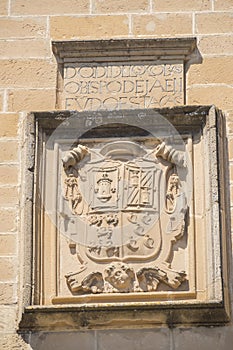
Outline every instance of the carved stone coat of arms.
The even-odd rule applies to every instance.
[[[185,231],[187,211],[187,201],[178,170],[186,168],[185,153],[176,149],[164,142],[158,142],[155,146],[148,149],[141,143],[135,141],[115,140],[101,144],[97,147],[90,147],[89,145],[79,144],[65,154],[62,160],[64,171],[62,181],[63,185],[63,197],[74,217],[78,220],[77,237],[76,241],[69,243],[75,245],[78,252],[77,270],[68,272],[65,277],[68,287],[73,295],[80,295],[88,293],[110,293],[145,292],[156,291],[160,284],[166,284],[171,290],[178,288],[186,279],[185,271],[177,271],[172,268],[172,254],[173,244],[182,237]]]

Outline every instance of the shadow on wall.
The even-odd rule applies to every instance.
[[[196,64],[202,64],[203,60],[203,58],[198,48],[199,47],[196,47],[193,53],[189,56],[189,60],[186,62],[185,67],[185,73],[187,74],[188,71],[191,65]]]
[[[41,332],[28,334],[23,336],[26,343],[30,344],[29,349],[34,350],[123,350],[188,350],[195,350],[198,348],[202,350],[209,348],[213,350],[227,350],[231,349],[233,341],[233,328],[228,327],[206,327],[188,328],[184,329],[178,328],[171,329],[167,328],[146,329],[120,330],[92,331],[86,331],[51,333]]]
[[[79,332],[58,332],[60,333],[52,332],[49,333],[45,332],[40,332],[36,333],[26,334],[22,336],[26,342],[30,345],[29,349],[34,350],[80,350],[93,350],[97,349],[96,344],[95,335],[95,331],[89,331],[83,332],[77,331]]]

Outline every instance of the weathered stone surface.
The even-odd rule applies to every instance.
[[[194,350],[198,348],[202,349],[207,348],[226,350],[230,349],[233,339],[233,330],[229,327],[206,328],[200,327],[201,328],[183,329],[175,329],[173,332],[173,339],[172,337],[174,349],[186,350],[187,349]]]
[[[9,17],[11,18],[0,18],[0,24],[1,30],[0,37],[1,39],[20,38],[40,38],[45,36],[46,32],[46,19],[43,17],[22,18],[18,17],[14,18]]]
[[[63,332],[55,333],[57,332],[50,333],[46,332],[36,333],[32,334],[30,340],[30,344],[32,348],[38,350],[51,349],[53,348],[59,350],[65,349],[70,350],[76,349],[77,347],[83,350],[91,350],[97,348],[97,344],[95,334],[93,331],[87,331],[85,332],[71,332],[61,333]]]
[[[196,34],[222,33],[226,34],[227,33],[231,33],[232,31],[233,22],[233,18],[231,14],[226,12],[227,13],[221,12],[214,12],[210,13],[200,13],[196,14]]]
[[[1,281],[4,282],[12,282],[16,281],[16,277],[18,272],[16,266],[16,259],[12,257],[13,258],[4,257],[0,257],[0,267]]]
[[[3,101],[4,97],[3,92],[2,90],[0,93],[0,111],[4,110],[3,109],[3,105],[4,105]]]
[[[18,116],[17,114],[9,113],[0,113],[0,121],[1,125],[0,132],[0,137],[16,137],[18,132]]]
[[[132,22],[133,34],[137,36],[141,35],[148,36],[152,35],[156,37],[164,36],[167,37],[173,37],[177,35],[183,35],[192,34],[192,18],[191,14],[183,14],[179,13],[175,14],[171,13],[163,13],[159,14],[147,15],[142,16],[138,15],[133,15]]]
[[[35,59],[31,60],[0,60],[0,86],[5,87],[12,88],[10,87],[20,88],[24,87],[25,89],[34,88],[51,88],[55,86],[56,80],[56,66],[48,60],[42,60]]]
[[[194,64],[189,68],[187,80],[189,85],[200,84],[206,85],[210,84],[219,83],[233,85],[233,76],[229,72],[232,66],[232,56],[224,56],[222,57],[204,57],[202,64]]]
[[[0,187],[0,206],[2,207],[6,206],[7,207],[14,206],[19,203],[18,191],[18,187],[14,186],[8,186],[6,187]]]
[[[62,14],[60,15],[75,13],[89,13],[89,0],[80,0],[76,1],[68,0],[63,0],[59,2],[55,0],[51,0],[49,1],[45,0],[41,0],[40,2],[28,0],[13,0],[11,4],[11,11],[12,15],[47,15]]]
[[[16,249],[17,245],[17,236],[14,234],[0,234],[0,255],[13,255],[17,253]]]
[[[232,54],[233,40],[233,34],[228,34],[230,35],[219,35],[211,36],[213,35],[208,36],[204,36],[199,39],[199,43],[198,47],[202,54],[209,55],[216,55],[216,59],[218,54],[219,55],[230,55]],[[221,68],[221,66],[220,65],[217,69]]]
[[[107,350],[110,348],[113,350],[115,350],[119,348],[131,350],[140,350],[145,347],[148,350],[152,350],[156,349],[161,350],[169,349],[170,345],[170,332],[168,329],[152,330],[145,330],[141,329],[139,330],[131,330],[109,331],[97,331],[99,349],[103,350]],[[154,344],[156,339],[156,345]]]
[[[229,110],[227,113],[227,119],[226,117],[227,123],[227,132],[229,136],[233,136],[233,110]]]
[[[232,203],[233,201],[233,186],[231,186],[230,189],[230,197]]]
[[[40,110],[50,110],[55,108],[56,94],[55,89],[45,89],[47,90],[42,89],[20,90],[14,89],[16,90],[9,90],[8,108],[10,112],[11,111]]]
[[[196,104],[200,102],[204,104],[212,104],[213,102],[213,96],[214,98],[214,103],[219,106],[219,108],[225,109],[225,110],[233,108],[233,89],[231,86],[219,85],[213,85],[209,84],[205,85],[204,84],[200,84],[200,85],[195,86],[189,85],[191,86],[187,86],[187,103],[191,105]]]
[[[0,335],[0,344],[1,350],[23,350],[32,350],[31,346],[25,342],[23,338],[20,335],[14,334],[13,333],[11,334]]]
[[[103,1],[101,0],[93,0],[92,4],[94,13],[121,13],[134,12],[132,13],[139,12],[145,12],[149,10],[149,1],[147,0],[137,1],[131,0],[127,1],[121,0],[120,1],[108,0]]]
[[[123,306],[112,307],[109,303],[103,306],[98,303],[98,308],[94,303],[94,307],[82,305],[76,306],[77,305],[68,306],[62,305],[50,307],[27,307],[19,326],[22,332],[34,331],[39,332],[57,332],[77,330],[82,331],[98,329],[104,330],[109,329],[119,329],[140,328],[140,330],[150,328],[169,328],[195,325],[200,323],[209,326],[225,324],[226,318],[219,306],[215,305],[210,308],[202,304],[191,307],[186,304],[180,307],[176,306],[171,308],[171,299],[166,307],[162,305],[156,308],[152,307],[145,307],[145,300],[142,306],[137,304],[133,307]],[[211,312],[211,320],[209,316]]]
[[[211,2],[208,0],[180,0],[176,1],[170,0],[162,0],[164,1],[156,0],[152,0],[153,7],[153,11],[156,12],[164,11],[165,12],[194,11],[200,11],[211,10]]]
[[[229,168],[230,176],[230,182],[233,183],[233,164],[230,164]]]
[[[1,226],[0,228],[1,232],[14,232],[16,229],[16,222],[17,214],[16,210],[12,209],[1,209],[0,212],[0,216]]]
[[[14,162],[18,162],[18,145],[17,141],[8,141],[1,140],[0,143],[0,162],[3,163]],[[5,132],[8,134],[9,133],[8,128],[7,128]],[[14,131],[14,126],[12,126],[12,127]],[[15,131],[14,134],[15,136]],[[2,123],[1,124],[2,126]]]
[[[58,17],[51,17],[50,25],[51,29],[51,38],[54,40],[74,39],[85,38],[111,38],[114,36],[116,37],[128,35],[129,29],[129,21],[126,15],[113,16],[109,16],[103,15],[104,16],[81,17],[68,16]]]
[[[229,159],[232,160],[233,158],[233,138],[231,138],[233,137],[229,138],[228,145],[229,155]]]
[[[2,0],[0,4],[0,15],[2,16],[7,15],[8,11],[8,0]]]
[[[17,301],[16,292],[16,284],[10,283],[0,283],[0,304],[2,305],[6,305],[15,304]],[[0,338],[1,340],[1,336],[0,334]],[[0,343],[1,345],[1,341]]]
[[[5,185],[9,184],[10,185],[14,185],[18,183],[19,168],[16,166],[12,166],[0,165],[0,185]]]
[[[232,11],[233,9],[233,4],[231,0],[215,0],[214,3],[214,10],[227,11]]]
[[[50,42],[46,40],[38,39],[25,39],[22,45],[22,40],[18,40],[17,39],[13,40],[9,40],[9,41],[4,40],[0,40],[0,54],[1,58],[10,58],[15,59],[15,58],[19,59],[26,58],[46,58],[51,56],[50,47]]]

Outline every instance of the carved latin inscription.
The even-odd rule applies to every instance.
[[[158,286],[162,283],[173,289],[178,288],[186,279],[186,274],[183,270],[177,271],[172,268],[172,258],[173,244],[182,237],[185,231],[187,207],[186,198],[179,176],[179,168],[185,168],[185,154],[174,149],[163,142],[153,149],[148,150],[134,141],[112,141],[95,150],[86,147],[80,144],[67,153],[62,160],[64,169],[64,198],[68,201],[71,212],[80,220],[79,230],[82,230],[85,238],[83,244],[73,243],[78,255],[77,270],[66,274],[67,285],[73,294],[94,293],[107,293],[148,292],[157,290]]]
[[[183,104],[183,63],[177,63],[169,64],[154,62],[146,64],[131,62],[124,64],[119,64],[115,63],[109,64],[87,64],[64,64],[64,74],[63,107],[67,109],[82,111],[87,110],[116,110],[130,108],[150,108],[177,105]]]

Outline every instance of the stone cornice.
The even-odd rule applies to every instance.
[[[59,60],[66,62],[70,62],[95,61],[100,62],[105,61],[137,61],[141,60],[145,61],[160,60],[172,61],[177,60],[187,61],[196,48],[196,38],[192,37],[186,38],[162,38],[156,39],[113,39],[109,40],[71,41],[52,41],[52,50]]]

